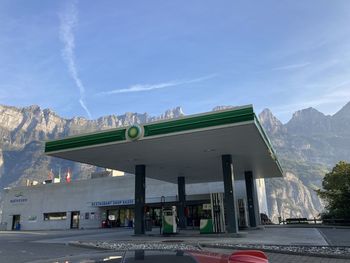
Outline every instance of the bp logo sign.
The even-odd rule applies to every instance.
[[[21,192],[19,192],[15,194],[15,196],[16,198],[23,197],[23,193]]]
[[[139,125],[136,124],[131,126],[126,130],[126,138],[133,141],[138,139],[142,137],[143,135],[143,127],[142,127]]]

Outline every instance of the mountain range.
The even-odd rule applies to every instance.
[[[285,174],[283,179],[266,180],[266,185],[269,213],[273,221],[277,221],[278,217],[286,218],[291,217],[317,217],[324,207],[314,190],[321,186],[322,179],[326,172],[340,160],[350,161],[350,102],[333,116],[325,115],[312,107],[295,112],[290,121],[283,125],[268,108],[259,113],[259,118],[275,149]],[[36,105],[22,108],[0,105],[0,188],[24,184],[26,179],[41,181],[46,180],[51,169],[56,173],[60,170],[63,174],[69,167],[72,172],[74,180],[86,178],[98,168],[89,165],[81,164],[50,157],[44,155],[43,146],[45,140],[57,139],[72,135],[129,125],[135,123],[144,123],[162,119],[174,118],[184,115],[183,110],[179,107],[169,110],[157,117],[151,116],[146,113],[141,114],[129,112],[119,116],[109,115],[91,121],[81,117],[69,119],[62,118],[50,109],[42,109]],[[228,106],[218,106],[214,110],[222,109]]]
[[[285,179],[266,180],[267,195],[268,199],[269,213],[275,222],[279,216],[283,218],[294,217],[305,217],[310,218],[317,217],[324,207],[314,190],[321,187],[323,177],[339,160],[350,161],[350,101],[340,110],[332,116],[325,115],[313,108],[308,108],[295,112],[290,120],[286,124],[282,124],[272,113],[269,109],[265,109],[259,116],[260,121],[272,142],[282,166],[286,174]]]

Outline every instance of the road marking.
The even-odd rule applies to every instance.
[[[12,231],[0,231],[0,236],[4,236],[1,234],[17,235],[27,234],[38,235],[47,235],[47,233],[32,232],[30,231],[22,231],[18,232]]]

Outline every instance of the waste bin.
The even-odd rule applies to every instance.
[[[110,224],[108,220],[103,220],[101,225],[103,229],[104,228],[109,228],[110,226]]]
[[[15,230],[20,230],[21,228],[21,224],[19,223],[17,223],[15,227]]]

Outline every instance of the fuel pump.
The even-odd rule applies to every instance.
[[[213,222],[213,232],[216,233],[222,233],[226,231],[225,226],[224,206],[223,203],[224,198],[223,193],[212,193],[210,194],[211,200],[211,211]]]
[[[170,207],[164,208],[162,214],[162,233],[165,234],[172,234],[177,233],[177,217],[176,206],[172,206]]]

